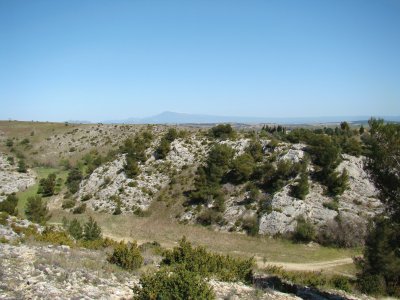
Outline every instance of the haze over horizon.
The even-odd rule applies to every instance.
[[[167,111],[206,115],[273,118],[294,118],[338,116],[400,116],[400,2],[391,0],[331,2],[311,1],[255,1],[251,3],[240,1],[209,1],[195,2],[173,1],[74,1],[56,2],[47,0],[29,1],[0,1],[0,105],[0,119],[55,121],[76,120],[98,121],[148,117]]]

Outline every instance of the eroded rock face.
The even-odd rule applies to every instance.
[[[156,160],[152,153],[157,145],[156,141],[147,151],[149,159],[143,164],[138,165],[142,173],[133,179],[128,178],[123,171],[125,161],[125,156],[121,155],[115,160],[97,168],[88,178],[82,181],[77,196],[78,200],[82,199],[86,195],[92,196],[86,203],[93,210],[109,212],[113,212],[119,203],[123,213],[128,213],[133,211],[138,208],[146,210],[155,198],[156,194],[170,182],[173,172],[179,172],[186,165],[190,165],[197,164],[204,157],[207,150],[206,146],[202,145],[202,140],[193,138],[188,141],[178,139],[171,143],[171,149],[165,160]]]
[[[337,211],[324,207],[324,203],[332,202],[332,198],[325,195],[324,187],[318,183],[310,180],[310,192],[303,201],[290,196],[291,183],[284,187],[282,191],[276,193],[272,199],[271,204],[273,211],[262,216],[260,220],[259,234],[272,234],[293,232],[297,224],[296,218],[303,216],[308,219],[315,225],[319,227],[334,219],[338,215]],[[355,223],[365,223],[366,219],[382,211],[382,204],[377,198],[377,191],[363,168],[363,157],[355,157],[348,155],[343,155],[343,160],[336,170],[340,172],[345,168],[349,174],[349,188],[339,198],[339,211],[344,218],[354,220]]]
[[[0,152],[0,202],[4,200],[7,194],[9,194],[27,189],[31,185],[35,184],[36,177],[34,173],[30,170],[26,173],[21,173],[17,172],[17,168],[15,165],[11,165],[4,154]]]

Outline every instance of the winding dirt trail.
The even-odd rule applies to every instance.
[[[286,270],[295,271],[319,271],[331,268],[338,266],[345,265],[353,263],[353,258],[346,258],[334,260],[318,262],[304,263],[294,263],[278,262],[268,261],[264,263],[260,257],[256,259],[258,267],[266,267],[267,265],[281,267]]]
[[[353,259],[350,257],[340,259],[323,261],[317,262],[297,263],[293,263],[274,261],[266,261],[264,264],[263,258],[256,256],[255,259],[258,267],[263,268],[267,266],[274,266],[281,267],[286,270],[291,271],[321,271],[335,267],[343,265],[353,264]],[[111,234],[107,232],[105,235],[106,236],[113,239],[118,241],[123,240],[135,240],[131,238],[125,238]],[[177,243],[169,242],[171,243],[163,243],[163,246],[170,249],[177,245]],[[149,241],[145,240],[136,240],[139,244]]]

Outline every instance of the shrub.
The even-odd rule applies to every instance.
[[[339,215],[333,220],[329,221],[320,228],[317,239],[319,243],[326,246],[349,247],[358,247],[364,245],[364,241],[366,234],[366,225],[362,220],[343,218]]]
[[[68,199],[64,200],[62,204],[62,208],[65,209],[73,208],[75,206],[76,202],[75,200],[71,199]]]
[[[84,227],[84,231],[83,238],[88,241],[92,241],[94,240],[101,239],[101,229],[98,225],[96,221],[91,217],[90,217],[87,223],[85,223]]]
[[[225,281],[239,281],[250,282],[252,277],[252,270],[254,262],[253,259],[236,259],[229,256],[225,256],[218,254],[209,253],[202,247],[193,248],[190,242],[187,241],[185,237],[179,241],[179,245],[172,250],[167,250],[165,254],[165,258],[162,262],[163,265],[174,266],[182,266],[187,270],[198,274],[204,277],[214,276],[220,280]]]
[[[80,170],[76,168],[69,170],[68,176],[66,182],[66,184],[71,194],[75,194],[79,189],[79,185],[83,178],[83,176]]]
[[[291,191],[291,196],[292,196],[299,199],[304,200],[306,196],[309,192],[309,188],[308,175],[304,173],[302,173],[300,177],[301,178],[297,180],[297,184],[292,186]]]
[[[69,223],[68,228],[68,233],[76,240],[78,240],[82,238],[83,236],[83,229],[79,221],[75,218]]]
[[[299,217],[297,220],[297,225],[295,231],[293,235],[294,240],[300,242],[308,242],[312,241],[315,237],[315,229],[313,225],[303,217]]]
[[[72,213],[73,211],[73,214],[81,214],[85,212],[86,210],[86,203],[83,203],[81,204],[74,209],[73,209]]]
[[[39,182],[38,194],[42,194],[43,197],[48,197],[54,195],[56,183],[56,174],[52,173],[50,174],[49,174],[47,178],[42,178]]]
[[[386,294],[386,285],[385,280],[383,276],[379,274],[370,274],[366,273],[368,274],[362,274],[358,276],[358,280],[357,282],[359,289],[363,292],[367,294],[374,295],[382,295]]]
[[[127,177],[130,178],[134,178],[138,175],[140,174],[140,170],[139,166],[137,162],[134,157],[128,156],[126,158],[126,162],[124,165],[124,171]]]
[[[18,202],[18,198],[16,196],[14,192],[13,194],[9,194],[6,198],[6,199],[1,202],[0,203],[0,211],[2,212],[6,212],[7,214],[16,216],[18,213],[17,206]]]
[[[221,124],[216,126],[215,126],[210,129],[209,134],[211,137],[219,139],[230,139],[235,137],[237,135],[230,124]]]
[[[114,249],[112,254],[108,257],[108,261],[121,267],[128,270],[134,270],[140,268],[143,262],[143,258],[138,248],[136,243],[130,243],[126,244],[122,240]]]
[[[26,206],[25,213],[28,219],[29,220],[36,223],[41,224],[45,224],[50,218],[49,212],[47,208],[46,203],[44,203],[41,196],[32,196],[34,197],[29,197],[27,200],[27,204]]]
[[[215,298],[212,289],[200,275],[182,268],[176,268],[172,269],[164,268],[155,273],[142,276],[140,280],[140,284],[141,288],[135,288],[136,295],[134,299],[147,300],[157,299],[174,300],[194,299],[203,300],[210,300]]]
[[[244,218],[242,222],[242,227],[249,235],[254,236],[258,234],[259,228],[259,223],[257,217],[246,217],[248,218]]]
[[[27,171],[27,167],[24,160],[20,159],[18,163],[18,166],[17,171],[21,173],[26,173]]]
[[[230,181],[236,183],[240,183],[248,180],[249,178],[252,174],[254,170],[255,166],[255,162],[253,158],[250,154],[245,153],[236,157],[232,162],[231,166],[231,170],[229,174],[228,175]]]
[[[92,197],[92,195],[90,194],[85,194],[81,199],[81,201],[84,201],[82,202],[90,200]]]
[[[336,199],[333,200],[329,202],[325,202],[323,203],[323,207],[324,207],[331,210],[338,211],[339,211],[339,201]]]
[[[209,208],[204,210],[197,216],[197,222],[202,225],[207,226],[218,223],[222,221],[222,217],[221,213],[213,209]]]
[[[46,227],[42,234],[36,234],[35,236],[35,240],[50,243],[56,245],[64,245],[73,246],[74,244],[73,240],[71,239],[65,231],[57,231],[53,229],[55,228],[50,227]]]
[[[336,172],[332,172],[328,177],[326,183],[326,184],[328,188],[328,192],[333,195],[340,195],[344,193],[344,192],[348,187],[348,181],[349,177],[346,169],[343,169],[342,173],[340,175]]]

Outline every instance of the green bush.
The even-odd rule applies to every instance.
[[[40,194],[42,194],[43,197],[48,197],[54,195],[56,183],[56,174],[52,173],[50,174],[49,174],[47,178],[43,178],[39,181],[39,185],[37,193]]]
[[[178,137],[178,134],[175,128],[170,128],[165,135],[164,135],[155,151],[155,155],[156,159],[163,159],[166,157],[170,150],[170,146],[173,141]]]
[[[291,196],[292,196],[299,199],[304,200],[306,196],[309,192],[309,185],[308,178],[308,174],[302,173],[300,177],[297,181],[297,184],[292,186],[291,191]]]
[[[383,276],[379,274],[368,274],[364,273],[364,274],[358,276],[358,280],[357,283],[360,290],[364,293],[372,295],[385,295],[386,293],[386,285],[385,280]]]
[[[121,267],[128,270],[134,270],[140,268],[143,262],[143,258],[137,246],[136,242],[134,243],[125,244],[122,240],[114,249],[112,254],[108,257],[108,261]]]
[[[147,300],[159,299],[168,300],[211,300],[215,297],[212,289],[200,275],[182,268],[176,268],[172,269],[164,268],[155,273],[142,276],[140,280],[141,288],[135,288],[136,295],[134,299]]]
[[[242,222],[242,227],[249,235],[254,236],[258,234],[259,229],[259,225],[258,218],[256,217],[246,217],[248,218],[244,218]]]
[[[221,124],[216,126],[215,126],[210,129],[209,134],[212,138],[223,139],[231,139],[235,137],[237,135],[230,124]]]
[[[315,237],[316,234],[314,226],[308,221],[303,217],[299,217],[297,220],[297,225],[295,231],[293,235],[294,240],[300,242],[308,242],[312,241]]]
[[[84,232],[83,236],[84,240],[89,241],[98,240],[96,239],[101,239],[101,229],[96,222],[91,216],[86,224],[85,222],[84,228]]]
[[[248,180],[252,174],[255,168],[255,162],[253,158],[250,154],[245,153],[236,157],[232,162],[231,166],[231,170],[229,174],[228,173],[229,179],[230,181],[236,183],[240,183]]]
[[[71,193],[71,194],[75,194],[79,189],[79,185],[83,178],[83,176],[80,170],[76,168],[69,170],[69,172],[66,181],[66,185]]]
[[[20,159],[18,163],[18,166],[17,171],[21,173],[26,173],[27,171],[27,167],[24,160]]]
[[[340,174],[336,172],[332,172],[328,177],[326,181],[326,184],[328,188],[328,192],[332,195],[340,195],[344,193],[344,192],[348,187],[348,182],[349,178],[348,173],[346,169],[343,169],[342,173]]]
[[[252,270],[254,263],[253,259],[240,259],[207,252],[204,247],[199,247],[193,248],[190,242],[189,242],[184,238],[180,240],[179,245],[172,250],[167,250],[162,264],[170,266],[181,266],[190,271],[205,277],[213,276],[222,281],[237,281],[250,282],[252,278]]]
[[[76,240],[78,240],[82,238],[83,236],[83,229],[80,223],[77,219],[73,219],[69,224],[67,230],[68,228],[68,233]]]
[[[50,218],[49,212],[46,205],[41,196],[28,197],[26,206],[25,213],[28,219],[29,220],[36,223],[41,224],[45,224]]]
[[[73,208],[73,212],[72,210],[73,214],[83,214],[86,210],[86,203],[83,203],[81,204],[74,209]]]
[[[18,203],[18,199],[15,194],[14,192],[13,194],[11,194],[7,195],[6,199],[1,202],[0,203],[0,211],[2,212],[6,212],[7,214],[16,216],[18,213],[17,207]]]
[[[323,203],[323,207],[324,207],[331,210],[338,211],[339,211],[339,201],[335,199],[333,200],[332,201]]]

